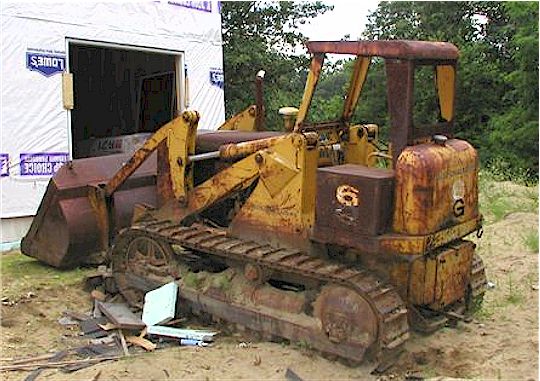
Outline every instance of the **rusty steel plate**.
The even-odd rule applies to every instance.
[[[405,40],[381,40],[377,41],[310,41],[306,43],[307,48],[309,53],[323,53],[346,54],[365,56],[377,56],[387,58],[408,59],[447,60],[456,60],[459,56],[459,52],[456,46],[450,43],[446,42],[411,41]]]
[[[347,343],[367,349],[378,339],[378,321],[376,313],[368,302],[358,293],[346,287],[332,285],[323,289],[314,306],[314,315],[318,317],[321,322],[323,330],[331,342],[338,343]]]
[[[50,181],[37,213],[28,232],[21,242],[21,251],[25,254],[55,267],[64,268],[80,265],[88,254],[102,250],[100,238],[100,227],[97,215],[92,207],[88,194],[91,186],[106,183],[131,156],[121,154],[102,157],[79,159],[63,165]],[[137,170],[113,196],[112,202],[113,206],[111,223],[115,231],[130,225],[135,203],[155,205],[156,201],[156,160],[154,155]]]

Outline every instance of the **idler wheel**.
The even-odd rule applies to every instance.
[[[119,290],[131,306],[142,307],[145,292],[151,290],[175,279],[175,275],[172,270],[171,265],[173,253],[171,247],[166,243],[160,242],[150,237],[143,236],[123,238],[119,237],[112,250],[112,263],[113,273]]]
[[[322,330],[331,342],[338,343],[348,343],[359,347],[366,351],[378,338],[378,320],[377,315],[368,301],[358,293],[353,290],[346,287],[333,285],[324,287],[316,300],[314,306],[314,315],[320,320]]]

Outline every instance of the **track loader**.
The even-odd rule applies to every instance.
[[[411,41],[307,42],[312,59],[300,109],[284,108],[286,132],[219,132],[197,135],[198,112],[186,111],[158,131],[108,181],[88,183],[82,196],[94,221],[90,237],[109,252],[118,288],[131,305],[141,306],[145,292],[173,280],[180,285],[180,298],[196,313],[204,313],[260,333],[264,339],[280,338],[304,343],[322,353],[357,363],[368,357],[385,358],[402,350],[412,328],[428,333],[463,315],[482,300],[486,281],[483,262],[475,253],[475,244],[464,237],[474,232],[481,233],[482,218],[478,210],[478,155],[470,143],[453,137],[457,50],[451,43]],[[330,121],[310,121],[309,110],[327,53],[352,55],[356,59],[340,118]],[[388,150],[380,150],[378,125],[351,122],[373,57],[385,60],[389,130]],[[119,188],[129,194],[129,182],[144,182],[144,164],[157,151],[153,205],[137,203],[131,212],[133,224],[120,230],[115,226]],[[423,66],[433,67],[440,121],[424,127],[416,124],[413,117],[415,72]],[[22,248],[32,247],[30,237]],[[29,248],[25,253],[36,256]]]

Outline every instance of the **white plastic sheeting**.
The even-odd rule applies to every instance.
[[[188,72],[190,108],[199,111],[202,117],[199,129],[216,129],[224,120],[224,100],[223,95],[221,21],[218,2],[200,1],[141,1],[99,3],[95,2],[33,3],[25,2],[19,3],[2,1],[1,6],[1,90],[2,94],[0,140],[0,215],[2,219],[35,214],[49,179],[56,169],[72,155],[70,151],[68,115],[62,104],[62,71],[67,67],[68,39],[85,40],[107,43],[162,49],[183,53]]]

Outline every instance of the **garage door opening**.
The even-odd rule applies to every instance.
[[[123,47],[70,42],[68,46],[69,54],[69,70],[73,76],[74,109],[70,111],[72,155],[74,159],[120,153],[130,153],[140,146],[149,135],[174,117],[179,104],[177,100],[181,96],[177,82],[181,82],[181,54],[155,52],[148,49],[144,51]]]

